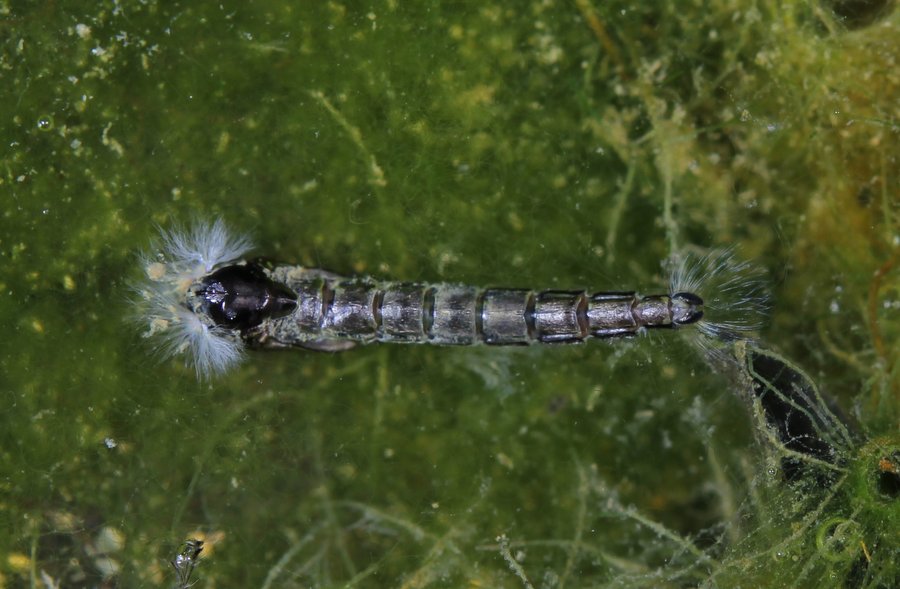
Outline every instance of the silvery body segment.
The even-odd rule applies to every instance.
[[[536,343],[578,343],[590,338],[608,338],[634,335],[644,328],[671,328],[698,322],[703,316],[703,300],[690,292],[645,296],[630,292],[599,292],[481,288],[455,284],[405,283],[341,277],[325,271],[289,265],[268,266],[255,262],[224,266],[200,280],[191,290],[191,306],[195,312],[203,313],[217,325],[238,334],[250,347],[267,348],[301,347],[330,351],[344,350],[358,343],[388,342],[448,345],[522,345]]]

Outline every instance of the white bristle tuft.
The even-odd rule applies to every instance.
[[[703,256],[687,255],[676,259],[670,275],[670,293],[687,292],[694,293],[703,299],[704,316],[696,326],[700,333],[709,338],[724,341],[747,338],[760,329],[769,312],[770,299],[765,272],[760,267],[738,259],[732,249],[712,251]]]
[[[224,222],[220,218],[211,223],[203,220],[198,220],[188,229],[177,227],[169,231],[161,230],[161,248],[168,264],[178,273],[182,273],[194,280],[210,273],[215,267],[238,260],[254,247],[250,239],[244,235],[230,233]]]
[[[227,371],[242,360],[244,346],[238,335],[229,330],[215,326],[205,314],[198,314],[190,305],[190,290],[192,285],[219,266],[237,261],[251,249],[251,242],[246,236],[232,234],[220,218],[212,222],[198,220],[189,228],[180,227],[161,231],[160,239],[153,247],[154,254],[142,253],[140,260],[144,273],[143,281],[133,286],[137,311],[135,320],[146,329],[143,335],[151,340],[157,353],[164,359],[184,354],[187,365],[193,366],[199,379],[209,378]]]

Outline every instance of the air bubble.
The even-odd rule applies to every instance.
[[[44,115],[39,117],[36,124],[38,130],[45,132],[52,130],[54,126],[54,121],[52,116],[48,115]]]

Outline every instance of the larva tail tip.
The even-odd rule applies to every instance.
[[[713,250],[703,255],[687,254],[676,259],[671,270],[670,288],[672,293],[693,293],[703,300],[703,317],[696,323],[699,333],[708,338],[726,341],[749,337],[761,327],[768,315],[770,304],[770,296],[765,272],[761,267],[739,259],[732,248],[721,250]]]

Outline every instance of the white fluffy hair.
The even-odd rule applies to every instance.
[[[733,248],[721,250],[713,250],[701,256],[689,254],[675,259],[670,274],[670,293],[690,292],[702,297],[704,316],[696,326],[700,333],[708,338],[725,341],[748,338],[761,327],[768,314],[770,303],[770,296],[765,273],[760,267],[737,258]]]
[[[204,314],[198,314],[191,304],[191,286],[219,266],[238,261],[252,248],[252,242],[244,235],[231,233],[221,218],[214,221],[196,220],[189,228],[177,226],[169,230],[160,229],[160,239],[154,243],[150,253],[144,252],[139,259],[145,276],[133,289],[136,295],[138,311],[135,319],[145,328],[144,337],[149,338],[162,359],[184,354],[187,365],[193,365],[198,379],[207,379],[224,372],[239,362],[243,355],[243,343],[238,334],[231,330],[217,326]]]

